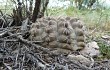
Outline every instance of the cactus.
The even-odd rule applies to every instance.
[[[85,35],[83,30],[83,26],[84,26],[82,22],[77,18],[68,17],[60,18],[56,18],[46,17],[48,18],[44,18],[38,19],[38,21],[37,22],[32,24],[31,26],[30,33],[30,40],[39,41],[43,41],[42,45],[43,47],[54,48],[58,48],[72,50],[72,51],[75,50],[80,50],[84,48],[85,46]]]

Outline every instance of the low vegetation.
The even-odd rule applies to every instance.
[[[110,17],[110,9],[91,9],[91,10],[89,9],[79,10],[76,8],[70,6],[70,7],[63,9],[65,8],[59,8],[55,7],[57,8],[48,9],[47,12],[49,13],[48,16],[55,16],[53,17],[60,16],[58,17],[63,16],[77,17],[84,21],[86,27],[88,32],[89,32],[89,39],[90,37],[89,41],[94,40],[98,41],[99,47],[100,45],[100,49],[102,56],[100,57],[106,58],[110,58],[110,46],[107,46],[107,44],[103,43],[102,40],[100,42],[101,36],[106,35],[110,35],[110,30],[109,32],[110,28],[110,19],[109,21]]]

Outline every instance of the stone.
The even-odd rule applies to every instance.
[[[92,42],[87,43],[84,49],[79,52],[84,55],[88,55],[92,57],[98,56],[100,54],[99,47],[97,43],[97,42],[94,41]]]
[[[105,35],[101,37],[103,38],[102,39],[106,40],[110,40],[110,36],[109,35]]]
[[[68,59],[74,62],[74,61],[79,62],[84,65],[90,66],[92,62],[89,58],[82,56],[84,55],[79,55],[71,54],[67,56]]]
[[[66,55],[70,53],[71,53],[71,51],[66,49],[63,49],[57,48],[53,50],[50,52],[54,54],[55,55],[67,54]]]
[[[104,40],[101,40],[105,42],[104,43],[108,46],[110,46],[110,36],[109,35],[106,35],[102,36],[102,38]]]

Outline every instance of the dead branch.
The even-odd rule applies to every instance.
[[[13,36],[17,38],[19,42],[21,42],[26,45],[31,46],[38,49],[39,50],[41,50],[47,53],[48,53],[49,50],[46,48],[44,48],[38,45],[31,42],[27,40],[23,39],[21,35],[17,36],[16,34],[13,34],[10,32],[7,33],[11,36]],[[38,43],[39,43],[39,42],[38,41]]]
[[[42,12],[42,16],[44,16],[44,13],[47,8],[47,6],[49,2],[49,0],[46,0],[43,6],[43,9],[40,11]]]
[[[41,0],[36,0],[35,5],[34,12],[33,10],[32,22],[35,22],[37,18],[38,14],[40,10],[40,8]]]

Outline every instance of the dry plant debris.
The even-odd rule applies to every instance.
[[[2,28],[4,27],[0,28],[0,70],[110,70],[110,60],[102,61],[94,61],[94,64],[90,67],[87,66],[82,64],[81,63],[74,60],[74,61],[69,60],[67,57],[69,55],[65,54],[57,54],[57,55],[51,52],[54,49],[50,48],[46,48],[39,45],[40,43],[41,45],[42,41],[30,41],[26,39],[25,39],[28,34],[27,32],[26,34],[26,31],[30,31],[28,30],[30,26],[30,25],[25,24],[27,25],[23,28],[26,30],[22,30],[21,29],[22,26],[17,26],[11,27],[13,26]],[[49,31],[49,29],[45,30],[45,31],[49,32],[53,32],[54,31]],[[69,32],[65,30],[64,33],[66,33],[68,35]],[[79,53],[77,52],[71,52],[74,54]],[[3,24],[2,24],[5,20],[1,23],[0,21],[1,26],[2,25],[3,27]],[[47,39],[46,41],[49,41],[47,42],[51,41]],[[6,20],[8,19],[7,17]],[[61,20],[63,20],[62,18]],[[47,22],[46,20],[45,22]],[[79,25],[78,27],[80,27]],[[25,33],[23,32],[25,31]],[[25,28],[26,26],[26,29]],[[52,38],[53,40],[53,37]]]

